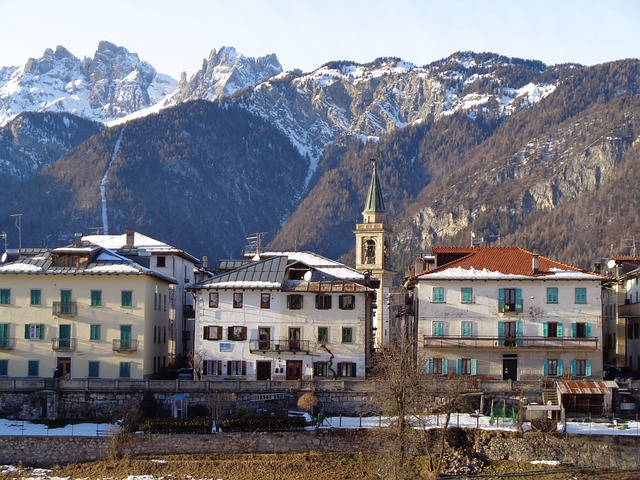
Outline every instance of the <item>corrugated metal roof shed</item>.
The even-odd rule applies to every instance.
[[[617,389],[619,385],[614,381],[606,381],[578,380],[574,381],[566,380],[558,383],[558,389],[561,394],[578,395],[583,394],[588,395],[601,394],[599,395],[611,394],[613,389]]]

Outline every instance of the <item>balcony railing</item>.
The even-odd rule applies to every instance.
[[[52,338],[52,348],[54,351],[67,352],[72,352],[76,350],[77,342],[77,338]]]
[[[598,346],[598,338],[548,337],[473,337],[451,336],[424,336],[423,341],[424,348],[502,348],[506,349],[515,348],[538,349],[578,349],[597,350]]]
[[[0,338],[0,350],[11,350],[15,349],[16,343],[16,338],[2,337],[4,338]]]
[[[285,339],[281,340],[254,340],[250,341],[250,352],[260,352],[264,353],[273,352],[279,353],[286,352],[296,353],[301,352],[309,353],[309,340],[290,340]]]
[[[138,340],[136,339],[122,340],[124,339],[117,339],[113,341],[113,345],[112,350],[116,352],[134,352],[138,350]]]
[[[64,317],[75,317],[77,314],[77,302],[66,302],[54,301],[53,304],[52,311],[53,315]]]

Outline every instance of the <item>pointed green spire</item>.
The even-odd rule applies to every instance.
[[[376,159],[371,159],[373,169],[372,176],[364,212],[362,213],[381,213],[385,212],[384,202],[381,189],[377,175]]]

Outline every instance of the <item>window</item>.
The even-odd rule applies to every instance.
[[[121,293],[121,306],[126,307],[131,307],[133,306],[132,299],[132,294],[133,292],[129,290],[123,290]]]
[[[575,303],[578,304],[583,304],[587,303],[587,301],[586,288],[576,288],[575,291]]]
[[[31,377],[38,377],[39,375],[39,361],[37,360],[28,360],[28,376]]]
[[[265,309],[270,309],[270,305],[271,295],[269,292],[262,292],[260,298],[260,308]]]
[[[222,330],[223,330],[222,326],[204,326],[203,337],[204,340],[222,340]]]
[[[163,311],[167,311],[167,294],[163,294]]]
[[[45,324],[25,324],[25,339],[38,340],[43,340],[45,337]]]
[[[131,376],[131,363],[129,362],[120,362],[119,367],[119,377],[122,378],[130,378]]]
[[[91,325],[90,326],[90,341],[97,341],[101,340],[101,325],[97,324],[93,324]]]
[[[329,366],[328,362],[314,362],[313,367],[314,365],[314,377],[329,377],[330,369],[329,371]]]
[[[508,311],[522,312],[523,308],[522,294],[522,290],[518,288],[499,288],[499,311],[502,312],[510,312]]]
[[[443,336],[444,334],[443,329],[444,331],[444,325],[442,321],[433,321],[432,324],[432,335],[435,336]]]
[[[222,374],[223,362],[219,360],[205,360],[203,363],[203,375],[214,376],[221,376]]]
[[[219,293],[217,292],[210,292],[209,295],[209,308],[218,308],[219,306]]]
[[[0,305],[9,305],[10,303],[10,289],[0,289]]]
[[[342,343],[352,343],[353,341],[353,329],[350,327],[342,327]]]
[[[547,303],[554,303],[552,304],[558,303],[558,288],[553,287],[551,288],[547,288]]]
[[[442,287],[433,287],[432,299],[432,303],[444,303],[444,288]]]
[[[340,295],[339,298],[339,308],[343,310],[351,310],[355,309],[355,295]]]
[[[166,257],[164,256],[157,256],[156,259],[156,267],[161,268],[167,267],[166,266]]]
[[[318,334],[317,339],[318,343],[326,344],[329,340],[329,331],[328,327],[318,327]]]
[[[563,336],[563,327],[561,323],[555,322],[548,322],[543,324],[543,337],[560,338]]]
[[[461,326],[461,333],[463,337],[469,337],[473,336],[473,325],[471,321],[462,321]]]
[[[471,304],[472,302],[472,288],[468,288],[465,287],[461,288],[461,303],[466,304]]]
[[[290,309],[294,310],[298,310],[302,309],[303,305],[303,296],[300,294],[291,294],[287,296],[287,308]]]
[[[316,304],[316,309],[320,309],[324,310],[331,309],[331,297],[330,295],[322,294],[317,294],[315,298]]]
[[[476,375],[476,359],[466,358],[462,358],[458,360],[457,370],[460,375]]]
[[[447,368],[448,363],[446,358],[430,358],[429,361],[429,368],[428,366],[429,373],[440,375],[445,375],[448,373]]]
[[[89,361],[88,364],[88,377],[91,378],[99,378],[100,374],[100,362],[98,361]]]
[[[241,341],[246,340],[247,336],[247,327],[241,326],[229,326],[228,329],[228,340]]]
[[[100,290],[91,290],[91,306],[101,306],[102,304],[102,291]]]
[[[572,360],[572,374],[576,376],[591,376],[591,361],[583,359]]]
[[[549,360],[544,360],[543,365],[543,375],[548,376],[563,376],[563,364],[562,360],[556,359],[547,359]]]
[[[589,338],[591,333],[591,325],[588,323],[582,322],[572,323],[573,337],[576,338]]]
[[[637,322],[633,324],[634,330],[634,339],[638,339],[639,338],[640,330],[640,323],[637,323]]]
[[[355,377],[357,372],[356,367],[356,363],[350,362],[337,362],[337,372],[339,377]]]
[[[234,292],[233,295],[233,308],[243,308],[243,293],[238,292]]]
[[[4,359],[0,359],[0,376],[7,376],[8,374],[8,360]]]
[[[39,289],[31,289],[30,296],[30,304],[33,305],[41,305],[41,290]]]
[[[236,376],[242,375],[242,376],[246,375],[246,361],[231,361],[230,359],[227,363],[227,375],[238,375]]]

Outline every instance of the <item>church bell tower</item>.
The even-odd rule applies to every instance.
[[[381,281],[377,293],[377,308],[373,319],[374,339],[374,345],[376,349],[382,348],[388,341],[390,334],[390,322],[388,309],[384,308],[394,276],[396,272],[391,268],[390,243],[394,233],[386,222],[386,215],[383,197],[377,174],[377,167],[376,160],[372,158],[372,176],[365,204],[362,223],[356,224],[355,234],[356,238],[356,269],[364,273],[369,272]]]

